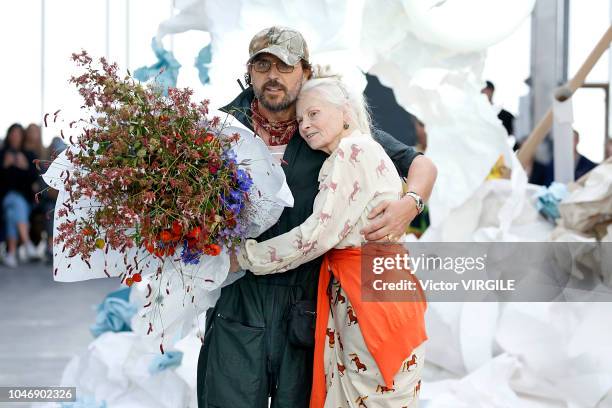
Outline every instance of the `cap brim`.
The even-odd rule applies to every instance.
[[[303,57],[288,54],[286,48],[280,47],[281,46],[272,45],[261,50],[252,55],[247,62],[250,62],[258,55],[266,53],[271,54],[275,56],[285,63],[293,66],[297,64]]]

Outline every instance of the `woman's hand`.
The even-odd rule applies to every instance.
[[[236,253],[237,249],[233,249],[235,250],[230,251],[230,267],[229,272],[232,273],[238,272],[242,270],[238,261]]]
[[[5,155],[3,165],[4,168],[8,168],[14,166],[15,162],[15,156],[13,153],[9,152],[8,151]]]
[[[17,167],[23,170],[27,170],[29,167],[28,159],[27,158],[23,153],[19,152],[16,155],[16,159],[15,163]]]

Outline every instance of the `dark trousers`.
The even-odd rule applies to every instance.
[[[221,296],[215,307],[207,315],[205,338],[198,361],[197,384],[198,408],[267,408],[271,397],[271,408],[307,408],[309,404],[312,377],[313,349],[296,346],[287,340],[287,317],[291,306],[296,300],[314,299],[318,273],[314,276],[303,271],[298,283],[291,272],[275,276],[255,276],[250,273],[230,286],[223,288]]]

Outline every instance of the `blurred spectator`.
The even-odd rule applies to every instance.
[[[501,121],[509,136],[514,136],[514,123],[515,117],[511,113],[500,107],[496,107],[496,109],[499,109],[498,117]],[[495,90],[494,84],[490,81],[486,81],[486,86],[481,91],[481,93],[485,94],[491,104],[495,106],[493,103],[493,98]]]
[[[7,254],[4,260],[5,265],[12,267],[17,267],[17,246],[19,239],[24,244],[27,256],[36,256],[36,250],[29,238],[29,217],[33,200],[32,185],[37,177],[37,172],[33,162],[33,155],[23,148],[26,136],[23,127],[18,124],[14,124],[9,127],[3,148],[0,152],[0,195],[2,199],[2,215],[7,243]]]
[[[580,138],[579,132],[573,129],[574,141],[574,149],[575,171],[575,181],[581,177],[597,166],[597,164],[591,161],[582,155],[577,151],[577,145],[579,144]]]
[[[30,151],[37,159],[45,160],[49,158],[46,155],[46,151],[43,145],[41,130],[40,126],[33,123],[26,128],[26,136],[24,144],[24,150]]]
[[[31,241],[37,246],[43,239],[43,232],[45,231],[46,217],[45,213],[48,206],[46,195],[39,195],[40,199],[35,204],[31,211],[30,220],[30,229],[29,233]],[[45,161],[49,159],[47,152],[43,145],[41,127],[33,123],[26,128],[26,136],[24,144],[24,149],[32,154],[33,158]],[[40,174],[32,185],[32,190],[34,194],[38,193],[44,188],[45,184]]]

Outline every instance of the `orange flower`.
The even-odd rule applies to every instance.
[[[174,220],[172,226],[172,233],[175,240],[177,240],[181,237],[182,233],[182,229],[181,225],[178,221]]]
[[[201,233],[201,229],[199,226],[195,226],[186,236],[186,237],[189,241],[189,239],[197,240],[199,237]]]
[[[174,236],[173,235],[170,231],[166,230],[164,230],[159,235],[162,242],[166,243],[170,242],[174,240]]]
[[[209,244],[205,246],[204,249],[205,254],[212,256],[218,256],[221,252],[221,248],[219,245],[215,244]]]
[[[132,278],[130,277],[129,277],[125,279],[125,282],[127,286],[132,286],[132,285],[134,282]]]

